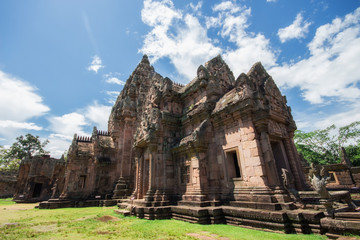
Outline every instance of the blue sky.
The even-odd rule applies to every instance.
[[[136,1],[113,0],[56,0],[12,1],[0,0],[0,145],[11,145],[19,135],[30,133],[51,140],[47,148],[53,156],[58,157],[68,148],[74,133],[90,135],[93,125],[105,131],[110,110],[125,82],[144,54],[148,55],[157,72],[177,82],[186,83],[195,77],[197,67],[220,53],[237,77],[242,72],[247,72],[255,62],[261,61],[285,95],[299,129],[307,131],[326,127],[332,124],[342,126],[360,119],[360,0],[354,0],[300,0],[296,1],[280,0],[195,1],[155,0]]]

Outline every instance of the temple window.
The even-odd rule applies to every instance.
[[[228,173],[229,178],[240,178],[242,177],[241,172],[239,160],[238,155],[238,153],[236,149],[234,150],[226,151],[226,157]]]
[[[333,171],[329,171],[328,173],[330,178],[328,182],[331,183],[335,184],[339,184],[339,182],[337,178],[336,173]]]

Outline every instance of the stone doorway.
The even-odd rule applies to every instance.
[[[271,146],[272,150],[276,165],[278,176],[281,176],[282,174],[282,168],[287,169],[290,173],[291,171],[289,167],[288,161],[284,147],[282,141],[271,141]],[[283,181],[281,177],[279,177],[279,181],[281,182],[282,185],[282,181]]]
[[[31,197],[35,198],[40,197],[42,190],[42,188],[43,184],[41,183],[35,183],[33,194],[33,196]]]
[[[80,189],[84,189],[85,187],[86,179],[86,175],[80,175],[79,181],[79,185]]]

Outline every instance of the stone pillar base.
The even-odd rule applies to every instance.
[[[127,181],[122,177],[120,177],[116,184],[112,199],[123,199],[129,196],[130,196],[131,193],[129,188],[128,185]]]

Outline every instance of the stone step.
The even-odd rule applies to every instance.
[[[277,210],[292,210],[296,208],[294,204],[292,203],[273,203],[259,202],[239,201],[232,201],[228,203],[230,204],[228,205],[235,207],[246,208],[259,209],[276,211]]]
[[[116,209],[113,211],[117,214],[120,214],[126,216],[130,216],[131,215],[129,210],[123,209]]]

